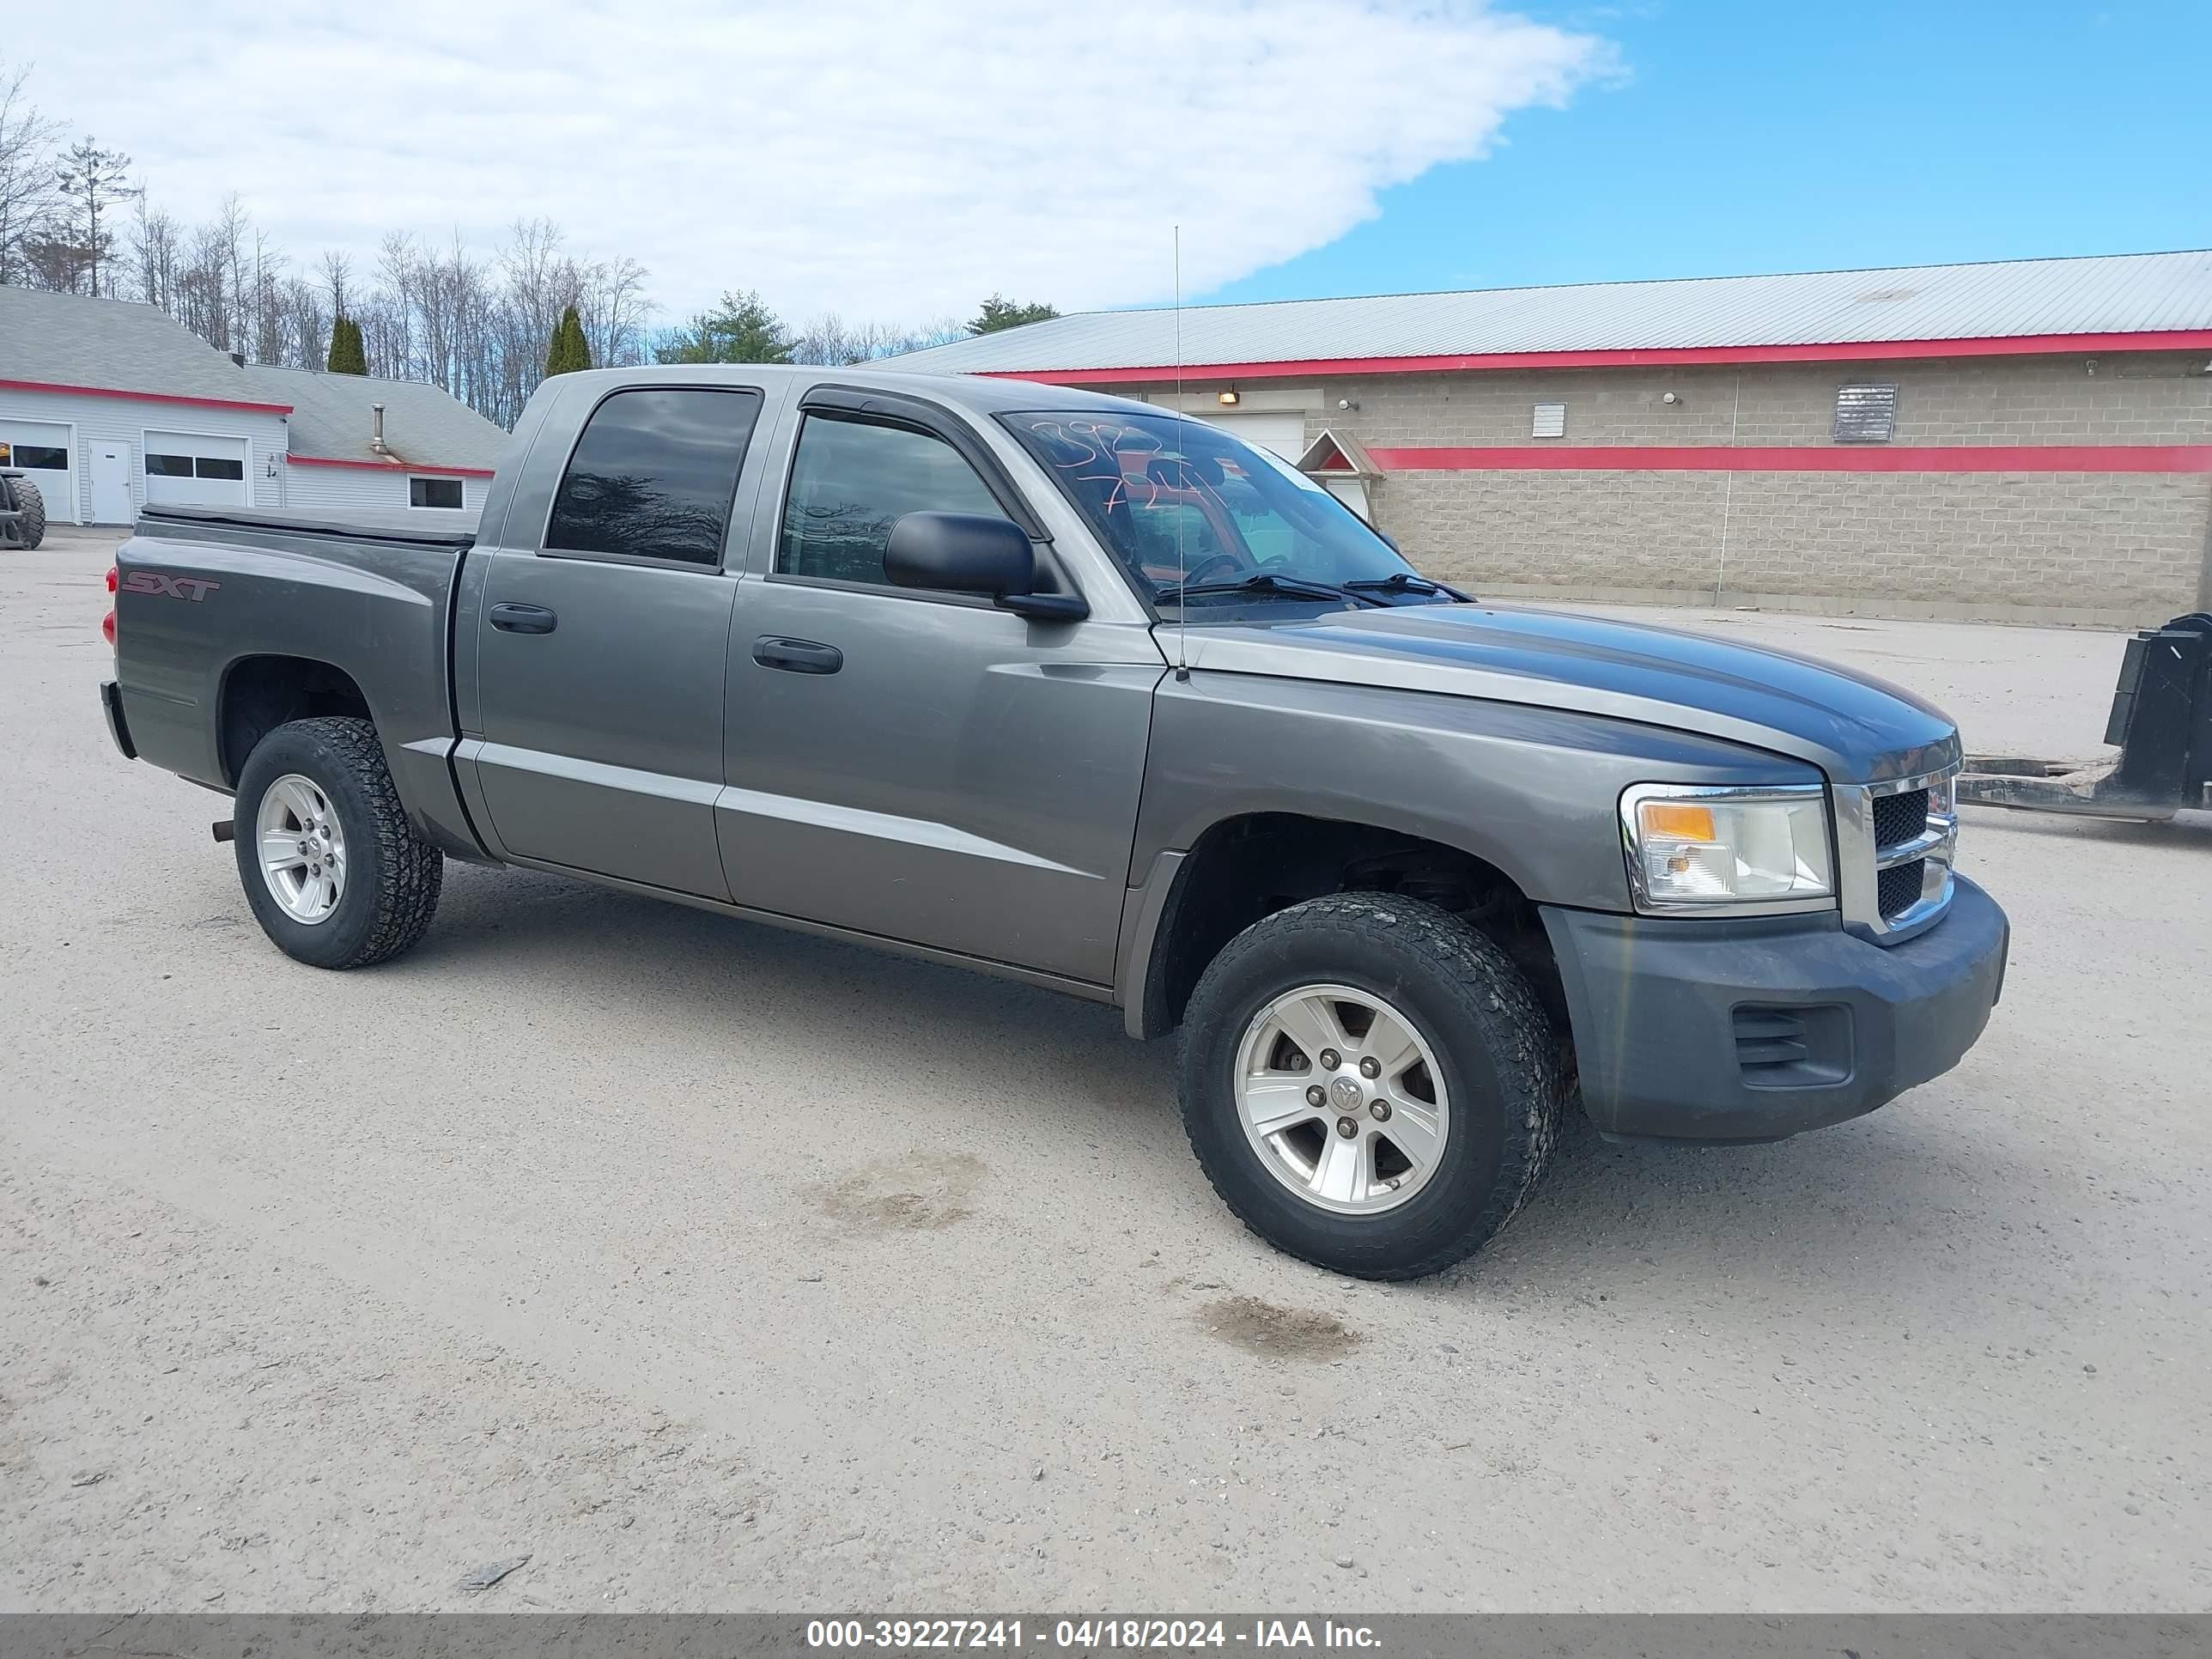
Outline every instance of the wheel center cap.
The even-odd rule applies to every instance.
[[[1358,1083],[1350,1077],[1340,1076],[1332,1079],[1328,1086],[1332,1102],[1340,1112],[1357,1113],[1362,1103],[1362,1092]]]

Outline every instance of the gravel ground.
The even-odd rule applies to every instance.
[[[1218,1206],[1185,1147],[1171,1100],[1171,1044],[1132,1045],[1109,1010],[554,879],[454,866],[426,945],[386,969],[337,976],[293,965],[261,939],[209,826],[222,801],[112,752],[95,709],[107,538],[71,533],[0,562],[0,1607],[40,1610],[1233,1608],[1318,1603],[1356,1609],[2197,1610],[2212,1604],[2206,1032],[2212,1030],[2212,830],[1972,815],[1963,863],[2009,906],[2017,933],[2004,1006],[1963,1067],[1866,1120],[1772,1147],[1698,1153],[1610,1147],[1575,1120],[1545,1187],[1493,1249],[1449,1279],[1391,1289],[1342,1281],[1268,1253]],[[2094,753],[2120,647],[2114,635],[1677,612],[1666,620],[1802,645],[1934,692],[1979,747]],[[465,1595],[465,1574],[527,1555],[494,1589]]]

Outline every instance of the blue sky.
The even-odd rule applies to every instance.
[[[2074,6],[2022,0],[2021,3],[1672,0],[1626,8],[1517,5],[1530,18],[1607,37],[1619,50],[1621,76],[1581,88],[1565,108],[1515,111],[1487,160],[1447,164],[1381,194],[1382,214],[1329,244],[1195,298],[1226,301],[1911,264],[2212,246],[2212,3]]]
[[[273,23],[256,0],[201,0],[189,17],[158,0],[116,0],[100,29],[65,7],[20,7],[0,45],[46,112],[131,155],[154,205],[197,226],[233,194],[301,270],[337,249],[371,272],[391,232],[492,259],[516,219],[556,219],[580,257],[638,261],[662,321],[689,314],[728,289],[758,289],[786,319],[911,325],[969,316],[990,292],[1076,310],[1169,301],[1170,225],[1180,225],[1185,298],[1260,299],[2212,246],[2212,0],[2073,6],[2038,0],[1152,0],[1109,19],[1025,0],[852,0],[803,8],[775,0],[653,0],[653,23],[681,52],[608,55],[604,0],[381,0],[374,9],[296,8]],[[191,99],[137,95],[188,84]]]

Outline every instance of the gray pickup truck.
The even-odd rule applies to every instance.
[[[1516,1212],[1540,1174],[1571,1099],[1613,1137],[1765,1141],[1860,1115],[1954,1066],[1984,1028],[2004,974],[2007,920],[1954,866],[1955,726],[1911,693],[1797,657],[1646,627],[1480,603],[1416,574],[1389,541],[1296,470],[1213,428],[1143,404],[1036,385],[872,370],[732,367],[594,371],[549,380],[526,409],[482,510],[335,522],[211,509],[149,508],[118,556],[106,720],[119,750],[234,797],[235,855],[248,902],[276,945],[308,964],[353,969],[406,951],[429,927],[447,857],[549,869],[756,921],[908,951],[1117,1006],[1135,1038],[1182,1030],[1180,1105],[1199,1162],[1231,1210],[1279,1248],[1346,1273],[1392,1279],[1432,1273],[1477,1249]]]

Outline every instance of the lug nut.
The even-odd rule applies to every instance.
[[[1322,1068],[1334,1070],[1341,1064],[1341,1056],[1334,1048],[1323,1048],[1318,1056],[1318,1063]]]
[[[1326,1091],[1317,1084],[1308,1087],[1304,1094],[1309,1104],[1316,1107],[1321,1107],[1326,1103]]]
[[[1377,1122],[1388,1121],[1391,1115],[1391,1108],[1388,1102],[1378,1098],[1371,1103],[1369,1109],[1370,1116]]]
[[[1359,1063],[1359,1070],[1362,1075],[1370,1079],[1377,1079],[1381,1073],[1379,1061],[1372,1057],[1362,1058]]]
[[[1337,1120],[1337,1131],[1340,1137],[1347,1139],[1355,1137],[1358,1133],[1358,1125],[1356,1120],[1351,1117],[1342,1117]]]

